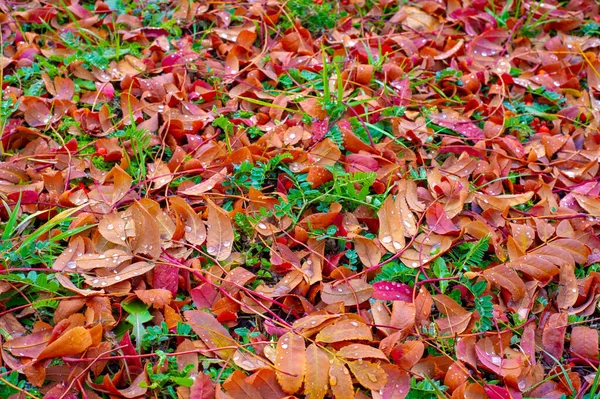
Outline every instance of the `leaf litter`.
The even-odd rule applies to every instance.
[[[259,2],[150,2],[146,6],[130,1],[98,1],[0,3],[1,158],[0,163],[1,340],[0,396],[8,398],[144,397],[201,398],[277,398],[293,395],[315,398],[592,398],[598,391],[600,269],[599,210],[600,31],[599,4],[590,0],[563,2],[431,2],[294,0]]]

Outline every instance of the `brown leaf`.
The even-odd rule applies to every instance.
[[[377,246],[371,239],[361,236],[355,236],[354,239],[354,243],[355,249],[362,263],[367,267],[372,267],[376,265],[380,262],[382,255],[380,250]]]
[[[294,394],[299,390],[303,382],[306,369],[306,356],[304,338],[289,331],[280,338],[277,343],[276,354],[277,380],[285,392],[289,394]]]
[[[321,298],[325,303],[330,304],[337,302],[343,302],[345,306],[355,306],[368,300],[372,296],[373,289],[369,284],[362,280],[358,279],[354,279],[346,283],[338,283],[335,287],[331,284],[327,283],[323,284],[323,288],[321,292]]]
[[[208,212],[208,222],[207,253],[212,256],[217,260],[225,260],[230,256],[233,246],[234,236],[232,224],[229,215],[226,211],[219,207],[207,198]]]
[[[575,304],[579,296],[578,283],[576,278],[574,265],[570,263],[565,263],[561,268],[559,276],[559,289],[557,297],[557,304],[560,309],[567,309]]]
[[[152,182],[153,187],[152,188],[153,190],[157,190],[169,184],[173,178],[170,170],[166,164],[159,159],[158,159],[153,163],[148,164],[148,177]]]
[[[100,234],[108,241],[118,245],[125,245],[126,236],[125,227],[125,222],[119,213],[111,213],[105,215],[100,219],[98,227]]]
[[[467,311],[463,308],[455,301],[446,295],[439,294],[432,297],[439,311],[447,317],[442,319],[440,318],[436,320],[440,333],[453,335],[463,333],[468,326],[472,316],[472,313]]]
[[[501,265],[486,269],[483,273],[483,276],[491,283],[509,291],[515,301],[523,297],[526,291],[525,284],[515,271],[506,265]]]
[[[147,198],[142,198],[139,202],[148,212],[156,222],[159,228],[160,232],[161,239],[166,240],[172,239],[176,229],[176,224],[166,212],[162,210],[158,202],[152,200]]]
[[[156,222],[145,208],[137,202],[131,208],[136,235],[131,239],[131,248],[134,253],[143,254],[147,255],[156,260],[161,254],[161,246],[160,231]]]
[[[154,265],[147,262],[137,262],[130,265],[120,266],[114,270],[116,273],[102,269],[96,271],[97,275],[96,277],[87,277],[85,282],[89,285],[96,288],[111,286],[135,277],[140,276],[153,269]]]
[[[89,331],[83,327],[74,327],[63,334],[57,339],[51,343],[37,356],[37,360],[40,360],[50,358],[57,358],[74,355],[82,352],[92,345],[92,338]]]
[[[190,244],[198,246],[203,244],[206,239],[206,228],[200,217],[186,201],[179,197],[171,197],[169,201],[173,210],[183,218],[185,222],[184,233],[186,239]]]
[[[206,180],[200,183],[181,191],[180,194],[190,196],[199,196],[211,190],[216,186],[224,181],[227,176],[227,168],[223,168],[223,169],[216,173],[212,176]]]

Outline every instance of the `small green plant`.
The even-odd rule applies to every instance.
[[[148,377],[148,383],[142,382],[141,386],[154,391],[157,397],[177,399],[178,397],[176,390],[177,386],[191,387],[194,381],[189,375],[193,365],[187,365],[180,373],[175,357],[167,357],[165,353],[159,350],[154,353],[159,357],[157,363],[148,362],[146,366],[146,370]],[[166,372],[155,371],[162,370],[165,363],[168,367]]]
[[[291,0],[286,3],[291,18],[288,23],[281,23],[282,27],[291,26],[293,23],[293,19],[298,18],[303,26],[313,33],[321,33],[325,30],[334,28],[339,20],[345,13],[339,11],[336,1],[331,1],[325,0],[320,3],[312,0]]]
[[[469,271],[473,267],[483,268],[491,262],[484,259],[489,246],[489,235],[488,235],[475,242],[464,242],[455,247],[450,253],[449,255],[453,262],[456,269],[463,271]]]
[[[125,320],[133,326],[131,335],[135,339],[137,352],[141,354],[142,343],[147,332],[143,325],[143,324],[152,320],[153,318],[149,311],[149,306],[136,299],[131,301],[121,303],[122,308],[129,314]]]

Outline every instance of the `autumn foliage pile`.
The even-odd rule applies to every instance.
[[[600,96],[600,7],[592,0],[551,1],[431,0],[411,3],[385,0],[147,1],[32,0],[0,2],[1,83],[0,241],[0,398],[284,398],[494,398],[596,398],[600,393],[598,330],[600,289]]]

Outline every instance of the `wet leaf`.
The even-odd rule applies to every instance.
[[[226,211],[214,204],[211,200],[207,199],[208,209],[208,222],[206,250],[208,254],[218,260],[223,260],[228,258],[232,251],[234,236],[233,229],[230,218]]]
[[[321,297],[324,302],[329,304],[337,302],[342,302],[347,306],[354,306],[358,303],[359,304],[364,302],[370,298],[373,292],[373,288],[368,284],[362,280],[355,279],[350,281],[347,283],[340,283],[334,286],[331,284],[324,284],[323,289],[321,293]]]
[[[304,391],[307,396],[311,398],[320,399],[324,398],[328,390],[329,376],[328,378],[330,365],[329,359],[326,353],[315,344],[310,344],[306,350],[306,372],[304,385],[305,385]]]
[[[89,331],[82,327],[74,327],[63,334],[50,344],[37,356],[37,360],[75,355],[84,351],[92,345],[92,338]]]
[[[289,394],[294,394],[299,390],[302,384],[307,367],[306,363],[307,357],[305,350],[304,338],[292,333],[287,333],[278,340],[276,354],[277,380],[285,392]]]
[[[363,322],[352,319],[342,319],[333,324],[329,325],[324,328],[317,334],[316,339],[319,342],[325,342],[329,343],[352,340],[372,340],[372,335],[370,327]]]

